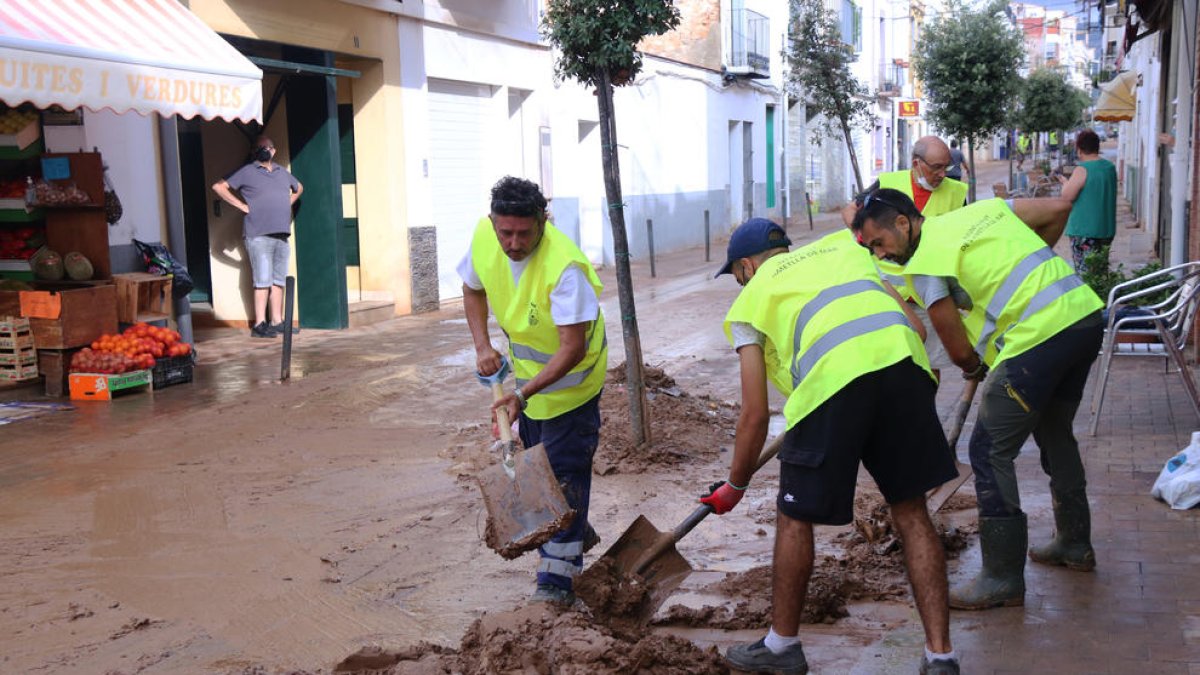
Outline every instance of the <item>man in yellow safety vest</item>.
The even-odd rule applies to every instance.
[[[914,599],[925,629],[926,647],[921,673],[959,673],[948,630],[947,583],[943,550],[925,506],[925,493],[957,474],[934,407],[935,387],[912,310],[883,282],[875,265],[846,229],[788,253],[789,240],[777,224],[758,217],[739,226],[730,239],[726,262],[717,275],[730,273],[743,288],[725,319],[726,334],[739,356],[742,405],[728,480],[714,484],[700,501],[725,514],[741,500],[769,429],[768,380],[788,398],[783,411],[788,428],[782,446],[775,543],[772,624],[767,636],[757,642],[731,647],[725,655],[731,666],[744,671],[807,672],[807,662],[799,640],[799,623],[814,559],[813,524],[843,525],[852,522],[856,480],[860,461],[875,479],[901,535]]]
[[[1026,515],[1022,512],[1013,463],[1026,439],[1033,434],[1050,481],[1057,533],[1049,544],[1028,549],[1033,561],[1087,571],[1097,564],[1090,540],[1090,517],[1084,469],[1072,426],[1091,365],[1099,350],[1103,330],[1099,298],[1050,247],[1061,237],[1072,203],[1059,199],[986,200],[927,221],[905,195],[895,190],[882,189],[868,195],[851,228],[875,255],[906,265],[903,271],[954,361],[967,379],[984,380],[990,369],[969,447],[978,501],[982,570],[974,579],[950,590],[951,608],[976,609],[1023,604],[1025,559],[1028,542]]]
[[[490,215],[479,220],[469,250],[457,268],[463,280],[464,308],[475,349],[477,370],[482,375],[494,374],[501,366],[502,357],[492,344],[488,332],[488,305],[509,340],[508,356],[516,378],[516,389],[492,406],[506,406],[510,419],[519,419],[519,434],[525,448],[542,443],[569,505],[577,512],[573,523],[541,547],[534,601],[574,603],[573,579],[582,569],[582,553],[600,541],[587,521],[593,458],[598,443],[600,422],[599,401],[607,366],[607,345],[604,321],[598,299],[603,285],[581,250],[547,220],[547,201],[536,184],[524,179],[504,177],[492,188]]]

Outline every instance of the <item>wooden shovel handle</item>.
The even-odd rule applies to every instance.
[[[499,432],[501,440],[507,444],[511,444],[513,441],[511,433],[511,424],[506,405],[495,409]],[[501,382],[495,382],[491,384],[493,396],[493,403],[500,400],[505,396]]]

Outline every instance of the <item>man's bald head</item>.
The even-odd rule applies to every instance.
[[[937,136],[925,136],[920,138],[914,143],[912,152],[913,156],[912,163],[913,170],[918,176],[923,177],[932,189],[936,189],[944,180],[946,170],[951,162],[950,148]]]

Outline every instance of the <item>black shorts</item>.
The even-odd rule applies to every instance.
[[[954,456],[947,443],[935,406],[935,383],[924,370],[908,359],[889,367],[858,377],[787,431],[780,453],[781,475],[777,505],[780,512],[794,519],[818,524],[841,525],[851,523],[859,461],[873,477],[888,505],[915,498],[957,476]]]

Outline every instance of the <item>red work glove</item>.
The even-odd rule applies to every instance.
[[[745,488],[738,489],[726,481],[720,481],[710,486],[709,493],[701,497],[698,501],[711,507],[715,513],[719,515],[729,512],[740,502],[744,494]]]

